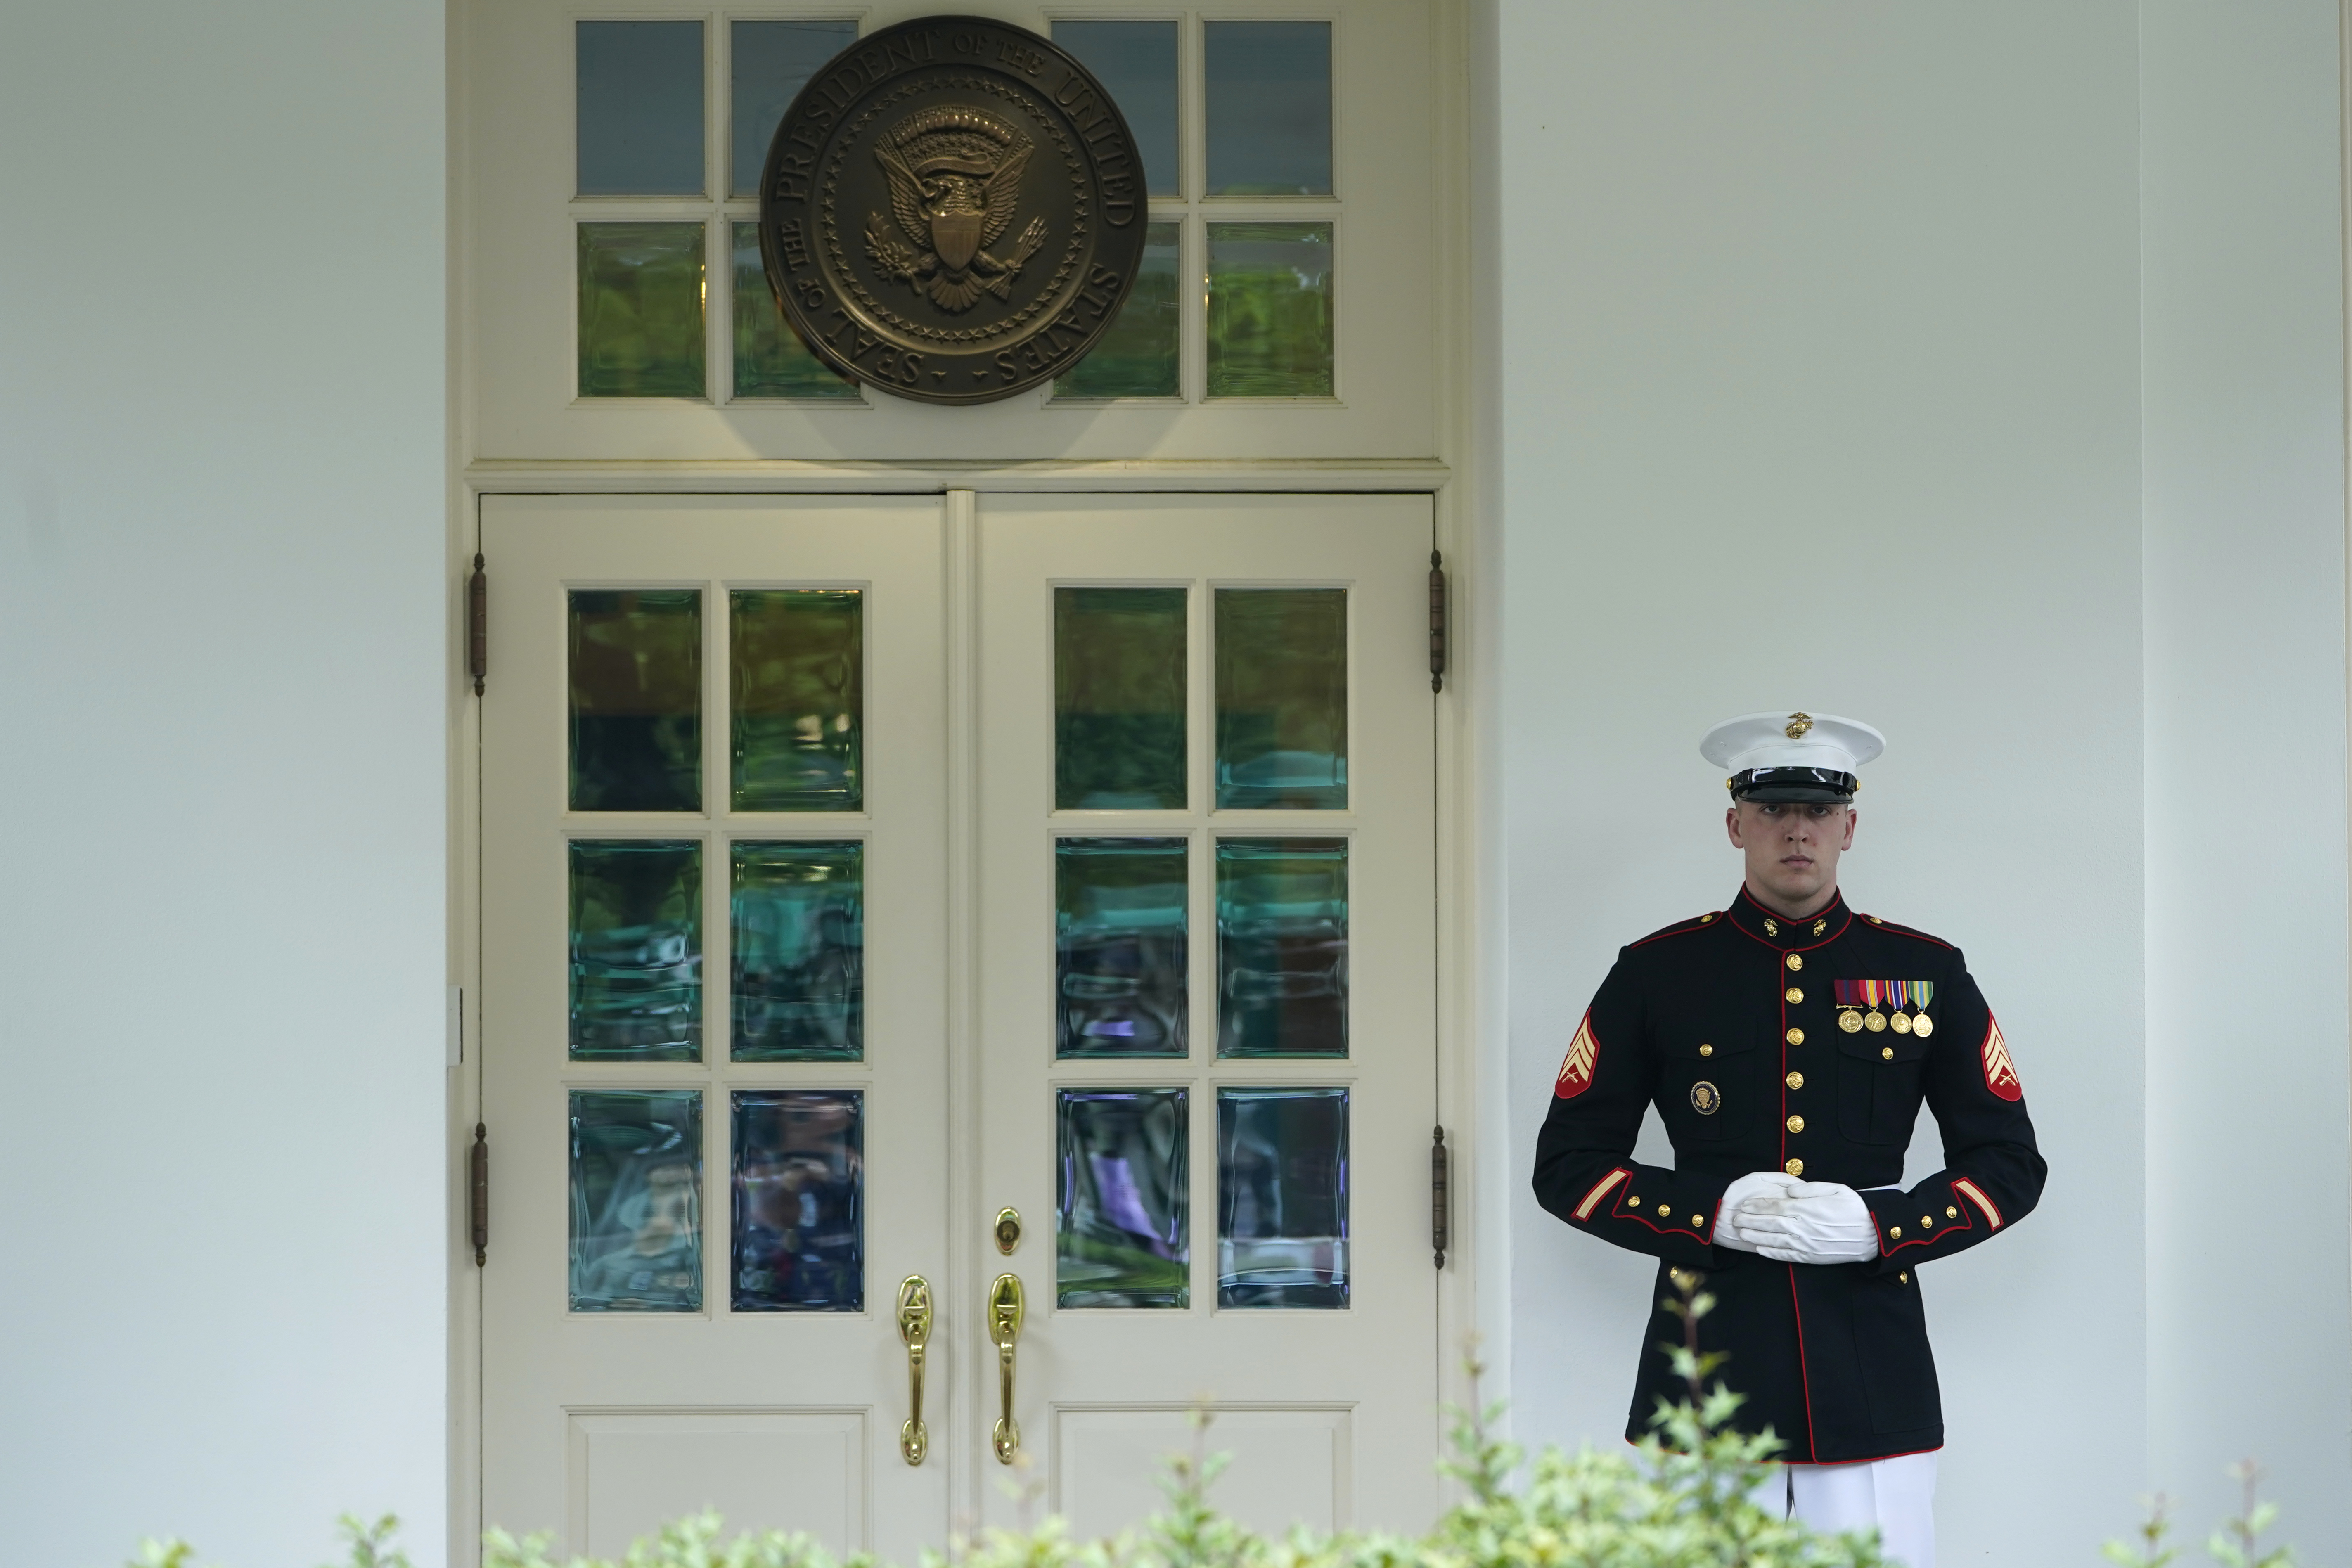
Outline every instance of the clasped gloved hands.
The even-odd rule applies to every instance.
[[[1759,1172],[1739,1177],[1726,1190],[1713,1237],[1715,1244],[1757,1253],[1774,1261],[1824,1265],[1864,1260],[1878,1256],[1879,1239],[1873,1215],[1856,1191],[1842,1184],[1802,1181],[1778,1172]]]

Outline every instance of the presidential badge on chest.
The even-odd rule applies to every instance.
[[[1935,1024],[1928,1011],[1936,989],[1931,982],[1890,980],[1838,980],[1833,983],[1840,1028],[1846,1033],[1895,1031],[1899,1034],[1915,1034],[1923,1038],[1933,1035]]]

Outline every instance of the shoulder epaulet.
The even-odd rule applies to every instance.
[[[1710,928],[1723,919],[1721,911],[1710,911],[1663,928],[1630,944],[1629,947],[1636,948],[1671,937]]]
[[[1954,945],[1927,932],[1873,915],[1859,915],[1858,919],[1872,929],[1910,938],[1949,949]]]

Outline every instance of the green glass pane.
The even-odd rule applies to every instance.
[[[730,1306],[737,1311],[860,1311],[864,1309],[863,1160],[863,1092],[856,1089],[738,1091],[732,1095],[732,1242]]]
[[[1343,809],[1348,805],[1347,593],[1342,589],[1220,589],[1215,594],[1216,804],[1221,808]]]
[[[1328,195],[1332,189],[1332,110],[1331,25],[1327,21],[1208,21],[1202,33],[1207,124],[1207,190],[1209,195]]]
[[[853,589],[737,590],[730,593],[731,801],[738,811],[853,811],[862,809],[863,593]]]
[[[701,805],[701,595],[698,590],[575,590],[569,595],[569,805],[574,811],[699,811]]]
[[[1057,1056],[1064,1057],[1183,1057],[1187,1051],[1187,842],[1181,838],[1063,838],[1055,842],[1057,944]]]
[[[863,846],[860,842],[736,842],[731,848],[732,1059],[739,1060],[856,1060],[862,1058]]]
[[[570,844],[570,1054],[574,1060],[698,1061],[700,1058],[702,928],[700,843],[693,841],[573,841]]]
[[[702,1163],[701,1096],[694,1090],[572,1090],[571,1096],[569,1303],[572,1311],[699,1311],[703,1304],[700,1203]]]
[[[815,357],[787,321],[769,281],[761,255],[756,224],[732,224],[732,388],[737,398],[787,398],[859,402],[857,384],[837,374]]]
[[[1177,397],[1180,393],[1180,313],[1178,287],[1181,225],[1157,222],[1148,225],[1145,253],[1137,281],[1109,329],[1071,372],[1055,380],[1056,395],[1070,397]]]
[[[1251,1088],[1221,1089],[1218,1092],[1219,1307],[1223,1308],[1345,1308],[1349,1302],[1349,1092],[1343,1088]]]
[[[813,74],[856,39],[857,25],[855,21],[733,20],[730,25],[730,194],[739,197],[757,196],[759,178],[775,130],[790,104]]]
[[[707,395],[705,373],[705,229],[700,223],[584,223],[578,225],[578,395],[583,397],[614,396],[701,398]]]
[[[1186,593],[1184,588],[1063,588],[1055,589],[1055,802],[1057,808],[1122,809],[1181,808],[1186,805]]]
[[[1207,311],[1208,395],[1212,397],[1330,397],[1334,392],[1333,226],[1327,223],[1212,223],[1207,225],[1209,288]]]
[[[1348,842],[1343,839],[1221,840],[1216,849],[1219,1013],[1218,1055],[1222,1058],[1344,1058],[1348,1053]]]
[[[580,195],[700,195],[704,192],[705,75],[701,21],[585,20],[575,23],[577,189]]]
[[[1189,1173],[1187,1091],[1181,1088],[1061,1089],[1057,1094],[1056,1300],[1060,1307],[1185,1308],[1189,1303]]]

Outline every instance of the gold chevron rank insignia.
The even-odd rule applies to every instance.
[[[1598,1042],[1591,1029],[1589,1010],[1580,1023],[1565,1056],[1555,1084],[1556,1099],[1574,1099],[1591,1086],[1597,1063]]]
[[[2021,1086],[1997,1022],[1989,1018],[1988,1028],[1981,1046],[1981,1062],[1987,1088],[1995,1096],[2006,1101],[2015,1102],[2021,1098]]]

